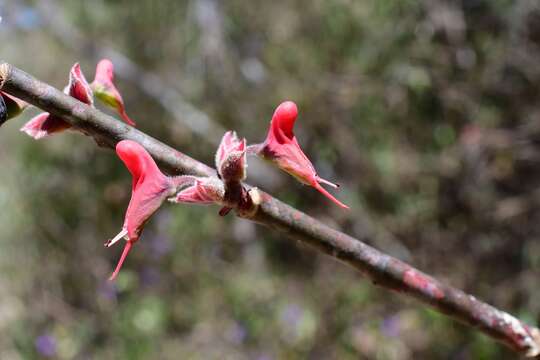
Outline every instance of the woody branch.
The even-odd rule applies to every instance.
[[[461,322],[476,328],[488,336],[505,344],[515,351],[526,356],[532,357],[540,355],[540,332],[538,328],[526,325],[513,316],[453,287],[444,284],[408,264],[381,252],[350,236],[331,228],[302,212],[289,206],[260,190],[254,190],[252,194],[252,199],[256,205],[253,212],[238,212],[244,217],[263,225],[280,231],[290,239],[300,241],[357,269],[376,285],[416,298],[425,304]],[[132,140],[142,145],[163,168],[172,175],[187,174],[202,176],[215,176],[215,170],[132,127],[86,105],[7,63],[0,62],[0,90],[23,100],[53,114],[61,117],[83,133],[94,138],[98,145],[113,148],[120,140]]]

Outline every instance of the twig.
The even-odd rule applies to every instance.
[[[540,332],[538,328],[526,325],[511,315],[495,308],[458,289],[445,285],[428,275],[345,234],[331,228],[261,191],[256,191],[258,206],[254,212],[245,216],[249,219],[282,232],[290,238],[309,245],[358,269],[376,285],[414,297],[435,309],[453,318],[476,328],[491,337],[505,344],[522,355],[533,357],[540,354]],[[44,110],[60,116],[84,133],[94,138],[99,145],[112,147],[120,140],[129,139],[137,142],[144,146],[161,166],[172,174],[191,174],[204,176],[215,175],[213,169],[143,133],[68,96],[7,63],[0,62],[0,90],[20,98]]]
[[[158,73],[143,68],[123,53],[103,43],[92,38],[85,37],[77,27],[71,22],[65,11],[56,0],[41,0],[34,5],[42,18],[44,28],[65,46],[79,54],[83,54],[84,58],[98,60],[102,58],[109,58],[115,66],[115,75],[129,82],[147,96],[153,99],[175,120],[174,124],[181,124],[205,141],[217,147],[222,136],[226,131],[220,123],[212,119],[206,112],[187,101],[178,89],[160,77]],[[400,257],[405,260],[411,259],[410,251],[391,234],[383,229],[377,229],[367,213],[363,209],[357,208],[356,213],[361,213],[363,233],[376,238],[376,244],[399,251]],[[249,174],[256,182],[268,182],[267,174],[258,172]],[[11,12],[21,11],[20,6],[14,3]]]

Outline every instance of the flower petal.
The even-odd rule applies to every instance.
[[[79,63],[75,63],[70,71],[69,78],[69,83],[64,90],[67,94],[86,104],[93,106],[94,99],[93,98],[93,93],[80,67]]]
[[[121,239],[126,237],[127,242],[119,262],[115,270],[110,279],[114,279],[120,270],[124,261],[132,246],[139,238],[146,223],[168,197],[174,194],[176,189],[176,185],[174,181],[166,176],[160,171],[155,162],[143,146],[131,140],[123,140],[118,143],[116,147],[116,152],[131,173],[133,178],[131,198],[125,216],[122,231],[105,245],[110,247]]]
[[[216,168],[219,168],[219,164],[223,161],[226,155],[227,149],[229,149],[236,138],[237,139],[236,133],[233,131],[227,131],[224,135],[216,152],[215,160]]]
[[[33,138],[37,140],[51,135],[55,133],[60,132],[67,129],[71,127],[71,125],[60,118],[56,116],[52,115],[48,113],[41,113],[36,116],[26,123],[20,130],[20,131],[24,132]]]
[[[170,200],[177,203],[188,203],[206,205],[215,203],[219,204],[224,200],[225,191],[223,183],[218,178],[202,177],[191,177],[191,183],[178,192],[174,198]]]
[[[118,143],[116,147],[116,152],[131,173],[133,178],[132,187],[132,196],[126,213],[124,225],[128,232],[129,240],[136,241],[140,234],[144,225],[149,218],[161,205],[165,199],[173,193],[175,189],[173,183],[160,171],[155,162],[143,146],[131,140],[123,140]]]
[[[137,186],[137,184],[142,183],[146,176],[157,177],[164,176],[159,169],[153,159],[143,146],[134,141],[128,140],[122,140],[116,146],[116,151],[118,156],[124,163],[132,175],[133,179],[133,191]]]
[[[345,208],[349,208],[339,201],[319,184],[322,183],[337,188],[339,186],[318,176],[314,166],[302,150],[293,132],[293,127],[298,115],[297,105],[290,101],[286,101],[279,105],[276,109],[273,115],[270,128],[266,139],[263,144],[250,146],[251,151],[255,151],[257,155],[271,162],[282,170],[290,174],[302,183],[312,186],[339,206]]]
[[[240,140],[234,131],[227,131],[224,135],[216,153],[216,158],[215,160],[218,173],[224,181],[243,181],[246,177],[247,160],[246,155],[246,141],[244,138]]]
[[[325,189],[319,184],[315,182],[315,183],[312,184],[313,187],[320,192],[329,199],[336,204],[341,207],[345,209],[349,209],[349,207],[338,200]]]
[[[295,103],[291,101],[285,101],[278,106],[275,111],[272,118],[270,131],[275,138],[279,143],[283,143],[294,138],[293,128],[298,115],[298,111],[297,107]]]
[[[136,125],[134,121],[130,119],[126,112],[122,97],[113,82],[114,80],[114,67],[111,61],[107,59],[103,59],[97,64],[95,79],[90,86],[97,98],[110,107],[117,111],[123,120],[128,124],[132,126]]]
[[[26,123],[20,130],[24,132],[35,139],[40,139],[65,130],[71,128],[71,124],[59,117],[48,113],[41,113]],[[75,63],[70,71],[68,84],[64,90],[65,93],[89,105],[93,105],[93,97],[92,92],[82,72],[78,63]]]
[[[122,267],[125,260],[133,245],[133,242],[129,241],[125,244],[123,251],[115,269],[111,276],[109,277],[109,281],[114,281]]]

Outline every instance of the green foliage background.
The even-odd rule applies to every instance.
[[[342,183],[338,197],[353,208],[346,213],[312,190],[250,158],[250,182],[320,219],[534,324],[540,312],[539,270],[540,260],[539,225],[540,135],[540,6],[536,1],[476,0],[447,1],[343,0],[249,1],[245,0],[135,1],[4,0],[0,2],[0,57],[62,89],[70,66],[78,60],[90,80],[102,48],[113,48],[156,76],[225,129],[234,129],[253,143],[263,140],[273,110],[281,100],[292,99],[300,106],[297,136],[323,177]],[[268,230],[230,216],[219,218],[216,208],[165,205],[149,223],[114,285],[106,281],[120,253],[119,247],[107,251],[102,244],[119,231],[130,194],[130,175],[112,151],[98,148],[90,139],[71,132],[37,142],[17,131],[36,112],[34,108],[0,128],[0,354],[2,358],[192,359],[507,359],[513,356],[501,345],[402,296],[379,289],[347,267]],[[192,112],[172,114],[142,91],[144,76],[117,79],[129,112],[142,130],[211,165],[215,149],[213,136],[193,133],[182,120],[192,120]],[[72,37],[78,31],[85,44]]]

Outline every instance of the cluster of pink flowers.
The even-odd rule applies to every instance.
[[[94,95],[105,104],[117,111],[125,122],[133,126],[136,124],[127,116],[124,107],[124,102],[119,92],[113,84],[114,77],[112,61],[104,59],[97,64],[95,79],[91,84],[88,83],[78,63],[74,64],[69,73],[69,84],[63,89],[65,93],[82,102],[90,106],[94,106]],[[40,139],[71,128],[71,125],[60,117],[54,115],[49,113],[41,113],[26,123],[20,130],[24,132],[35,139]]]
[[[121,231],[112,239],[106,242],[105,246],[110,247],[123,238],[126,242],[120,259],[110,278],[112,281],[116,277],[133,245],[140,237],[145,224],[167,199],[172,202],[208,205],[213,204],[222,205],[219,215],[224,215],[234,208],[240,208],[238,193],[243,194],[247,193],[242,183],[247,177],[247,153],[256,155],[290,174],[302,183],[313,187],[339,206],[348,210],[348,206],[342,203],[320,185],[325,184],[337,189],[338,185],[319,177],[312,163],[302,150],[292,130],[299,114],[296,104],[288,100],[277,107],[272,117],[267,137],[262,143],[247,146],[246,139],[238,137],[234,131],[229,131],[224,134],[215,156],[216,176],[210,177],[182,176],[170,177],[162,173],[153,159],[143,146],[134,141],[128,140],[120,141],[116,146],[117,155],[122,160],[132,176],[132,193]],[[112,62],[106,59],[98,62],[95,79],[90,85],[84,76],[78,63],[74,64],[69,75],[69,82],[63,92],[90,106],[94,106],[94,96],[117,111],[121,118],[130,125],[136,125],[126,114],[123,99],[113,83],[114,75]],[[34,138],[39,139],[70,128],[70,124],[59,117],[49,113],[41,113],[25,124],[21,130]],[[8,117],[13,117],[22,111],[27,104],[6,94],[0,93],[0,103],[6,111],[0,111]]]
[[[342,208],[348,208],[324,189],[320,184],[327,184],[337,189],[337,185],[319,177],[313,165],[301,149],[293,132],[293,126],[298,114],[296,105],[288,100],[277,107],[274,113],[266,140],[263,143],[247,146],[245,138],[240,139],[234,131],[225,132],[214,158],[218,177],[200,177],[190,176],[168,177],[162,173],[146,150],[135,141],[125,140],[118,143],[116,149],[118,156],[123,160],[133,177],[132,197],[127,210],[122,231],[105,245],[110,246],[123,237],[127,240],[122,256],[111,278],[115,278],[132,246],[139,238],[145,223],[168,197],[171,202],[207,205],[218,204],[223,206],[220,214],[226,214],[231,208],[227,202],[227,189],[234,183],[241,183],[247,176],[247,156],[248,151],[270,162],[290,174],[303,183],[312,186]]]

